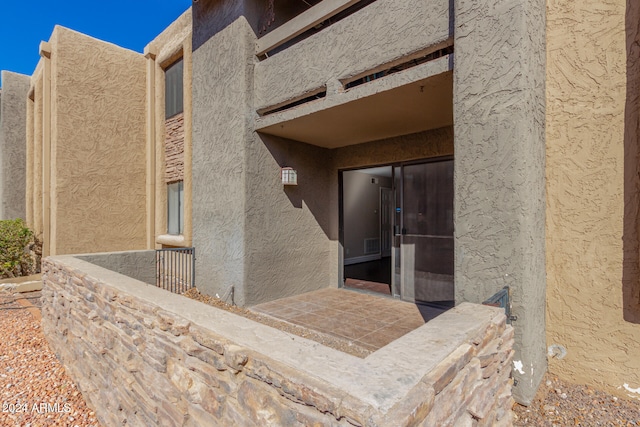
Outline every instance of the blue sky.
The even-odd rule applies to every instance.
[[[39,59],[38,47],[41,40],[48,40],[56,24],[63,26],[141,53],[144,46],[186,10],[191,6],[191,0],[104,0],[92,1],[64,0],[60,1],[52,0],[2,0],[2,23],[0,27],[0,69],[31,75]]]

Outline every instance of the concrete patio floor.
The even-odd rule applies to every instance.
[[[252,311],[270,316],[323,333],[347,339],[364,348],[374,351],[382,347],[424,324],[446,310],[418,305],[386,297],[368,294],[345,289],[329,288],[269,302],[250,307]]]

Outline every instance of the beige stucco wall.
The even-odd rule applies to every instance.
[[[42,237],[43,228],[42,205],[42,135],[43,131],[42,120],[43,109],[42,90],[42,58],[32,76],[33,102],[33,119],[28,121],[33,124],[33,132],[29,135],[31,148],[27,153],[27,161],[32,164],[33,172],[33,178],[27,188],[27,195],[30,195],[27,203],[32,203],[29,209],[32,213],[27,219],[29,225],[37,236]]]
[[[155,246],[190,246],[192,242],[192,175],[191,170],[192,132],[192,15],[191,7],[145,47],[148,64],[147,77],[148,82],[153,82],[153,93],[148,101],[147,132],[152,141],[150,149],[154,150],[153,156],[147,160],[148,182],[153,192],[154,204],[148,208],[147,216],[153,219],[149,231],[154,238],[150,245]],[[181,57],[183,58],[184,106],[184,174],[183,178],[184,188],[184,230],[182,236],[167,236],[167,187],[165,180],[165,85],[164,69]]]
[[[56,26],[50,40],[51,60],[49,72],[45,56],[41,59],[43,71],[35,76],[34,83],[35,108],[34,121],[33,163],[36,177],[33,186],[33,224],[37,231],[42,227],[46,248],[52,254],[61,254],[139,249],[145,248],[145,72],[143,56],[62,27]],[[50,99],[46,95],[46,80],[49,73],[51,80]],[[45,158],[50,150],[49,162],[38,155],[43,151]],[[47,110],[51,116],[50,128],[46,122]],[[47,134],[50,134],[50,149],[46,150]],[[39,191],[38,182],[44,182],[44,191]]]
[[[638,104],[640,66],[637,47],[640,6],[630,0],[586,0],[579,2],[554,0],[547,2],[547,238],[547,345],[560,345],[566,349],[566,358],[549,357],[549,372],[571,381],[590,384],[640,399],[640,314],[638,254]],[[554,347],[558,355],[563,350]]]

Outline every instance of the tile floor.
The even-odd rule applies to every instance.
[[[391,295],[390,287],[388,284],[350,278],[346,278],[345,281],[345,287],[350,288],[370,291],[387,295]]]
[[[444,312],[444,310],[409,303],[389,298],[343,289],[332,288],[312,292],[256,305],[251,310],[317,331],[348,339],[365,348],[374,351],[384,346],[407,333],[419,327],[429,320]]]

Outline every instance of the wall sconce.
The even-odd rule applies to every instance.
[[[286,186],[289,185],[297,185],[297,171],[290,167],[283,167],[282,169],[281,167],[281,172],[282,184]]]

